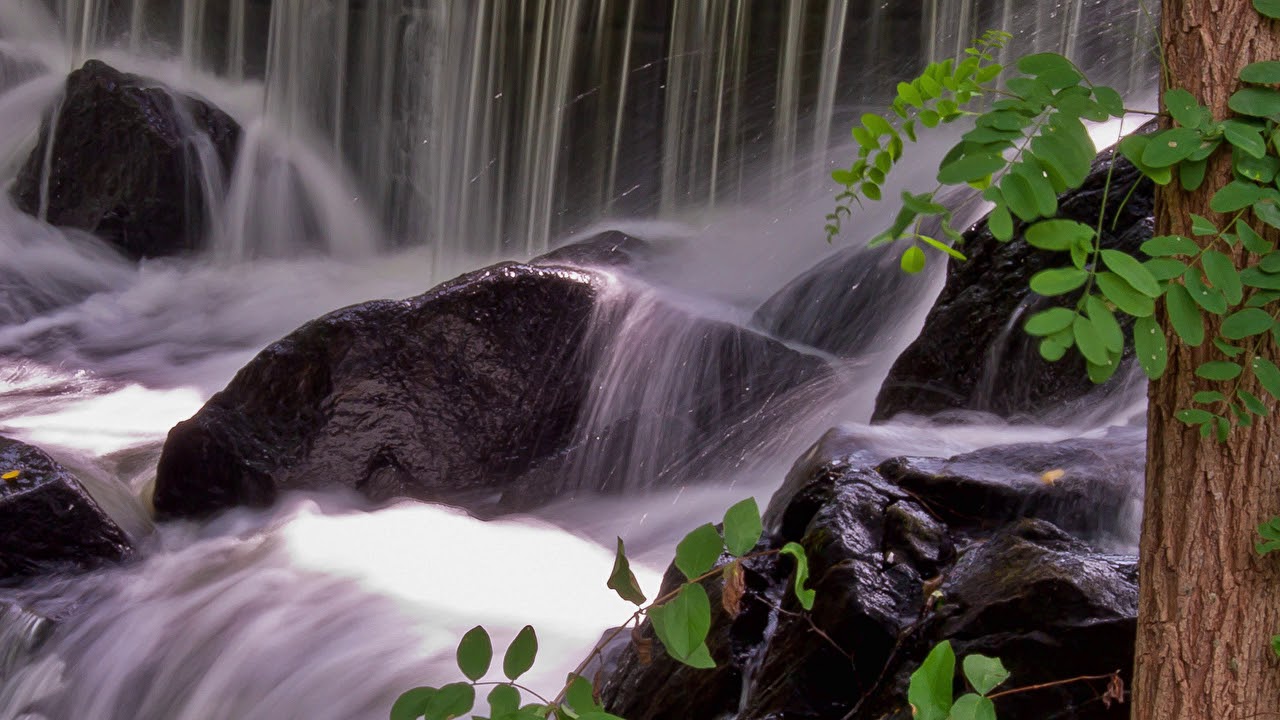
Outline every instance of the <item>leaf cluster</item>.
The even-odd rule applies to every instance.
[[[989,694],[1011,676],[1000,660],[978,654],[966,656],[963,661],[963,674],[971,690],[956,697],[954,692],[956,656],[949,641],[943,641],[934,647],[919,668],[909,677],[908,698],[915,720],[996,720],[995,706]]]

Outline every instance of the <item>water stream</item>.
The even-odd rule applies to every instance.
[[[93,57],[208,99],[240,121],[246,136],[229,187],[206,183],[210,248],[197,256],[129,262],[86,233],[52,227],[0,197],[0,433],[40,445],[96,487],[143,543],[139,562],[75,577],[48,577],[0,592],[0,720],[383,719],[397,693],[420,683],[449,681],[455,639],[477,622],[490,627],[500,645],[526,622],[538,627],[546,659],[529,683],[547,689],[628,609],[604,587],[616,534],[628,539],[643,586],[652,591],[678,537],[748,494],[765,504],[793,460],[827,428],[840,423],[864,435],[874,452],[948,455],[991,444],[1096,434],[1141,412],[1141,393],[1131,391],[1085,417],[1011,426],[979,416],[959,425],[867,425],[876,389],[897,353],[912,339],[942,278],[937,273],[878,302],[876,343],[779,406],[722,429],[733,450],[719,456],[659,419],[709,364],[690,316],[747,326],[754,310],[787,282],[841,247],[826,244],[821,221],[831,204],[826,170],[850,156],[845,129],[860,112],[883,103],[895,78],[933,57],[952,55],[989,25],[1015,29],[1017,52],[1058,48],[1141,100],[1153,74],[1145,49],[1151,21],[1130,1],[915,0],[911,2],[611,0],[0,0],[0,185],[11,182],[35,145],[41,118],[58,107],[65,73]],[[567,471],[584,477],[613,472],[620,495],[566,497],[529,515],[482,523],[459,511],[409,502],[374,510],[341,493],[291,497],[270,510],[233,512],[208,523],[150,524],[144,507],[165,432],[190,415],[264,345],[326,311],[368,299],[417,295],[443,279],[499,259],[522,259],[599,229],[619,229],[654,243],[655,256],[622,281],[632,300],[595,377],[599,388],[579,435],[587,441],[625,406],[646,408],[649,418]],[[701,481],[653,490],[653,479],[683,462]],[[903,171],[903,182],[930,175],[924,161]],[[883,224],[889,211],[877,209],[861,225]]]

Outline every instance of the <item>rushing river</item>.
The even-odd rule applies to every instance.
[[[450,681],[456,639],[480,622],[502,643],[527,622],[539,629],[544,658],[529,683],[550,688],[628,608],[605,588],[615,534],[627,538],[642,585],[652,592],[679,536],[749,494],[765,505],[791,462],[828,427],[844,423],[882,453],[951,454],[994,443],[1065,438],[1126,422],[1143,408],[1136,393],[1084,418],[1008,426],[980,415],[959,425],[867,425],[876,390],[894,357],[915,335],[942,277],[936,272],[877,304],[893,321],[857,361],[837,361],[836,379],[807,389],[803,409],[753,429],[749,446],[677,489],[647,490],[642,463],[625,469],[625,495],[567,498],[530,515],[483,522],[454,509],[407,502],[371,511],[343,493],[290,497],[269,510],[232,512],[206,523],[152,524],[146,504],[167,429],[193,413],[261,348],[311,318],[357,301],[419,294],[443,279],[500,259],[522,259],[600,229],[619,229],[653,242],[660,252],[626,282],[692,314],[746,324],[755,308],[793,278],[858,235],[827,245],[821,220],[832,204],[826,171],[851,153],[843,140],[852,117],[885,101],[886,82],[930,57],[950,56],[989,25],[1016,30],[1015,48],[1064,50],[1141,101],[1153,75],[1146,49],[1151,21],[1130,2],[975,0],[745,2],[434,0],[0,0],[0,183],[10,183],[34,146],[42,117],[58,111],[65,74],[91,56],[211,100],[246,128],[241,156],[227,191],[210,197],[210,248],[199,256],[131,262],[84,233],[51,227],[0,196],[0,433],[38,445],[78,473],[141,543],[141,560],[81,576],[43,578],[0,593],[25,608],[0,611],[0,718],[111,720],[383,719],[398,692],[421,683]],[[594,411],[607,418],[612,403],[658,402],[704,359],[690,353],[678,319],[640,304],[618,353],[606,354]],[[639,430],[628,458],[663,441]],[[872,211],[859,227],[885,222],[887,211]],[[931,175],[923,160],[903,181]],[[586,474],[618,458],[596,457]]]

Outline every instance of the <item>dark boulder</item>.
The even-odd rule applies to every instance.
[[[627,452],[653,451],[691,473],[700,458],[688,456],[712,434],[739,425],[764,405],[773,413],[789,390],[828,372],[824,362],[727,323],[686,317],[688,337],[696,354],[715,349],[707,368],[679,388],[667,418],[629,401],[613,405],[622,412],[601,430],[594,404],[613,360],[648,369],[644,349],[620,330],[637,299],[619,279],[588,268],[505,263],[460,277],[418,297],[398,302],[371,302],[338,311],[306,325],[262,352],[195,415],[171,430],[159,463],[154,503],[159,516],[200,516],[238,505],[270,505],[282,491],[348,486],[376,503],[400,496],[459,504],[478,514],[530,509],[568,492],[619,491],[629,486],[607,468],[629,467]],[[677,483],[690,477],[673,469],[645,479]],[[713,450],[731,455],[739,449],[729,437]],[[654,425],[680,430],[661,437],[649,434]],[[632,378],[642,392],[652,377]]]
[[[575,353],[587,329],[601,280],[589,271],[505,263],[465,275],[420,296],[402,301],[377,301],[342,309],[307,324],[263,351],[193,417],[171,430],[159,463],[154,502],[159,516],[200,516],[238,505],[268,506],[284,490],[350,486],[376,502],[399,496],[456,502],[483,502],[535,462],[564,448],[574,427],[588,378]]]
[[[47,181],[47,220],[54,225],[77,228],[94,233],[132,257],[170,255],[202,247],[208,211],[202,187],[206,175],[224,184],[236,157],[241,130],[232,118],[203,100],[175,92],[150,79],[124,73],[93,59],[68,76],[63,102],[43,123],[37,146],[29,156],[11,191],[15,202],[25,213],[40,214],[44,186]],[[201,167],[204,161],[218,167]]]
[[[851,246],[822,261],[789,283],[765,302],[754,314],[753,323],[775,337],[809,346],[839,357],[858,357],[893,342],[892,334],[904,332],[900,325],[890,322],[900,316],[895,310],[909,302],[907,294],[928,292],[931,284],[924,279],[900,272],[897,255],[882,250]]]
[[[616,230],[607,230],[580,241],[564,245],[537,257],[529,262],[534,265],[575,265],[601,268],[630,266],[637,260],[649,256],[652,251],[650,244],[646,241]]]
[[[908,678],[934,644],[949,638],[960,655],[978,652],[1002,658],[1013,673],[1013,686],[1087,675],[1127,674],[1132,663],[1137,599],[1134,557],[1110,554],[1042,519],[1021,518],[976,522],[946,506],[954,498],[985,497],[992,487],[1049,458],[1086,455],[1079,468],[1088,467],[1094,457],[1114,457],[1130,439],[1077,440],[1046,446],[1006,446],[938,462],[967,471],[942,492],[927,484],[909,488],[882,473],[856,440],[833,431],[799,461],[767,511],[764,548],[777,548],[792,540],[805,545],[817,600],[811,612],[803,615],[790,591],[791,560],[763,557],[753,560],[741,615],[731,620],[715,603],[719,581],[707,582],[716,616],[708,643],[718,668],[701,674],[676,665],[657,648],[648,664],[641,646],[652,631],[643,626],[639,642],[624,650],[602,688],[609,711],[636,720],[676,717],[735,717],[741,720],[910,718],[905,698]],[[1106,680],[997,700],[1001,718],[1127,718],[1127,707],[1100,703]],[[1039,488],[1015,481],[1007,494],[1023,493],[1022,507],[1036,507]],[[893,460],[880,466],[902,467],[913,461]],[[697,703],[698,713],[684,713],[684,703]],[[1095,502],[1111,503],[1104,490]],[[1070,516],[1045,512],[1056,519]]]
[[[1019,325],[1032,314],[1055,304],[1075,301],[1075,297],[1046,299],[1031,292],[1027,283],[1037,271],[1063,264],[1063,254],[1035,250],[1021,238],[1026,226],[1018,222],[1012,242],[997,242],[984,221],[966,233],[963,248],[969,260],[949,264],[945,286],[928,315],[920,335],[895,362],[877,397],[874,419],[884,419],[903,412],[926,415],[954,409],[980,410],[1003,416],[1036,415],[1074,403],[1090,402],[1098,390],[1087,377],[1083,361],[1076,352],[1054,364],[1040,358],[1037,340],[1023,333]],[[1082,188],[1059,198],[1059,216],[1096,226],[1104,195],[1107,199],[1102,245],[1137,254],[1139,246],[1153,235],[1154,186],[1130,162],[1108,150],[1100,154]],[[1133,359],[1127,354],[1119,371],[1100,391],[1118,388],[1128,380]]]
[[[18,474],[7,480],[0,480],[0,581],[51,572],[87,570],[108,562],[120,561],[132,555],[133,547],[129,537],[86,491],[78,479],[38,448],[0,436],[0,475]]]

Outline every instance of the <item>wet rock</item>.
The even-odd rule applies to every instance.
[[[198,249],[203,243],[208,210],[201,187],[207,176],[214,185],[223,185],[234,162],[241,132],[237,123],[222,111],[199,98],[176,93],[153,80],[121,72],[95,59],[68,75],[64,101],[57,111],[45,120],[37,146],[29,156],[11,191],[18,208],[36,216],[41,212],[43,187],[47,180],[47,219],[51,224],[90,231],[132,257],[168,255]],[[202,154],[211,166],[202,167]],[[53,147],[49,148],[51,124]]]
[[[133,547],[129,537],[86,491],[78,479],[38,448],[0,436],[0,476],[17,470],[17,476],[0,482],[0,581],[51,572],[87,570],[107,562],[121,561],[131,555]]]
[[[849,247],[819,263],[791,282],[764,303],[754,314],[753,323],[775,337],[809,346],[840,357],[856,357],[891,342],[890,335],[903,331],[889,320],[899,317],[891,310],[907,304],[911,292],[929,292],[929,283],[922,278],[907,275],[899,269],[897,255],[863,247]]]
[[[506,263],[465,275],[418,297],[402,301],[377,301],[343,309],[311,322],[264,350],[194,416],[171,430],[159,463],[154,502],[159,516],[200,516],[238,505],[265,506],[283,491],[342,486],[353,488],[377,502],[404,495],[424,500],[483,504],[528,467],[566,446],[589,379],[574,353],[586,331],[601,280],[592,272]]]
[[[586,268],[505,263],[466,275],[419,297],[400,302],[372,302],[341,310],[308,324],[262,352],[194,417],[172,429],[160,459],[154,504],[161,517],[200,516],[238,505],[268,506],[284,491],[346,486],[377,502],[399,497],[454,503],[479,514],[531,509],[567,493],[621,491],[629,486],[609,468],[633,466],[620,448],[658,448],[671,469],[644,475],[651,484],[691,480],[701,457],[684,457],[687,448],[732,455],[751,440],[723,436],[762,407],[779,408],[787,391],[829,371],[823,362],[733,325],[697,318],[686,321],[698,355],[710,358],[707,374],[695,374],[665,408],[672,419],[638,403],[619,403],[621,413],[602,438],[592,423],[605,354],[620,352],[633,366],[645,351],[632,346],[619,329],[635,301],[612,277]],[[679,422],[689,426],[663,439],[646,431],[653,425],[672,427]],[[708,451],[705,439],[718,431],[722,441]],[[645,376],[638,378],[639,391],[647,390]]]
[[[1077,470],[1124,452],[1126,439],[1075,440],[1055,445],[1006,446],[937,462],[966,472],[952,474],[949,487],[924,483],[910,488],[881,470],[915,463],[902,458],[877,465],[856,439],[834,430],[800,460],[767,511],[765,547],[776,548],[789,541],[802,542],[808,554],[816,602],[810,614],[801,614],[790,589],[791,561],[767,556],[754,561],[755,582],[744,597],[743,608],[765,616],[744,624],[718,616],[707,644],[720,666],[702,680],[656,652],[650,664],[641,663],[637,646],[627,647],[602,690],[608,709],[647,718],[732,716],[744,720],[789,720],[910,718],[905,698],[910,674],[939,640],[950,639],[960,655],[978,652],[1004,659],[1017,685],[1128,670],[1132,664],[1137,599],[1134,557],[1101,552],[1083,530],[1074,536],[1044,519],[1008,517],[975,523],[946,503],[990,495],[992,486],[1009,480],[1008,497],[1024,496],[1018,507],[1034,507],[1041,489],[1012,479],[1047,458],[1057,462],[1084,455]],[[1100,703],[1105,680],[998,700],[1001,718],[1126,718],[1128,707]],[[697,714],[683,714],[682,702],[701,703]]]
[[[1087,378],[1083,361],[1076,352],[1059,362],[1050,364],[1039,356],[1037,340],[1022,332],[1020,324],[1037,311],[1076,300],[1074,295],[1056,299],[1044,299],[1028,290],[1030,277],[1041,270],[1063,264],[1063,255],[1033,249],[1022,240],[1023,224],[1016,224],[1014,241],[998,243],[983,221],[966,233],[963,248],[969,260],[949,265],[945,286],[929,314],[920,335],[895,362],[877,397],[874,419],[885,419],[902,412],[926,415],[953,409],[983,410],[1002,416],[1038,415],[1068,404],[1092,402],[1099,390]],[[1131,163],[1107,150],[1099,155],[1083,187],[1059,198],[1059,215],[1096,226],[1104,195],[1107,199],[1102,245],[1134,253],[1153,233],[1154,186]],[[1133,360],[1127,355],[1120,370],[1100,392],[1125,383]],[[1110,172],[1110,191],[1105,189]]]
[[[647,256],[653,250],[647,241],[610,229],[585,239],[563,246],[537,257],[529,262],[534,265],[573,265],[604,268],[630,265],[637,259]]]

